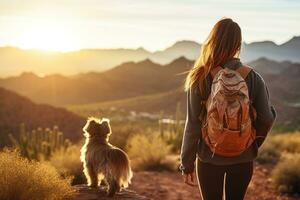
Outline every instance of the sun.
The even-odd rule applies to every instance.
[[[37,49],[49,51],[62,51],[62,52],[75,50],[77,49],[76,44],[72,35],[71,31],[67,29],[67,27],[62,24],[54,23],[55,22],[50,23],[50,22],[46,23],[35,24],[26,28],[20,33],[15,46],[26,49]]]

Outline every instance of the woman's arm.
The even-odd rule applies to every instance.
[[[201,100],[198,87],[191,87],[187,92],[187,112],[184,132],[182,145],[181,152],[181,164],[180,169],[186,174],[190,173],[194,171],[194,165],[196,157],[197,149],[198,142],[201,137],[201,123],[199,119],[199,117],[201,110]]]
[[[256,74],[256,79],[254,100],[253,105],[256,110],[257,114],[257,118],[255,122],[254,121],[254,126],[256,130],[257,136],[256,142],[259,148],[262,145],[268,133],[272,127],[274,123],[276,117],[276,113],[274,107],[270,105],[270,100],[269,96],[268,89],[262,77],[257,73]]]

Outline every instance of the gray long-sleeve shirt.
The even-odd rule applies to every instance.
[[[257,118],[253,125],[256,130],[257,137],[253,144],[239,156],[229,157],[225,157],[217,155],[212,156],[212,152],[202,139],[201,132],[202,120],[199,120],[200,114],[205,107],[201,105],[201,101],[205,101],[209,96],[211,88],[212,77],[208,76],[206,81],[204,94],[201,93],[197,85],[191,87],[187,92],[187,113],[181,152],[181,170],[186,173],[192,172],[194,169],[194,165],[196,156],[203,162],[219,165],[226,165],[239,163],[252,161],[257,157],[258,149],[264,141],[274,122],[276,117],[276,113],[274,107],[270,105],[269,94],[265,83],[262,77],[256,72],[252,70],[245,79],[248,87],[250,99],[257,113]],[[223,66],[235,70],[242,65],[239,59],[235,58],[230,60]]]

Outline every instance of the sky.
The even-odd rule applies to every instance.
[[[210,30],[217,21],[223,17],[230,17],[241,26],[244,41],[248,43],[255,41],[271,40],[278,44],[285,42],[294,36],[300,36],[300,0],[183,0],[67,0],[0,0],[0,46],[15,46],[26,49],[35,48],[58,51],[70,51],[85,48],[137,48],[142,47],[151,51],[164,49],[179,40],[193,40],[200,43],[205,40]]]

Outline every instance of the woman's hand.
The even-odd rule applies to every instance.
[[[183,173],[184,181],[184,183],[190,186],[194,186],[193,187],[197,186],[197,184],[195,184],[194,176],[194,172],[190,173]]]

